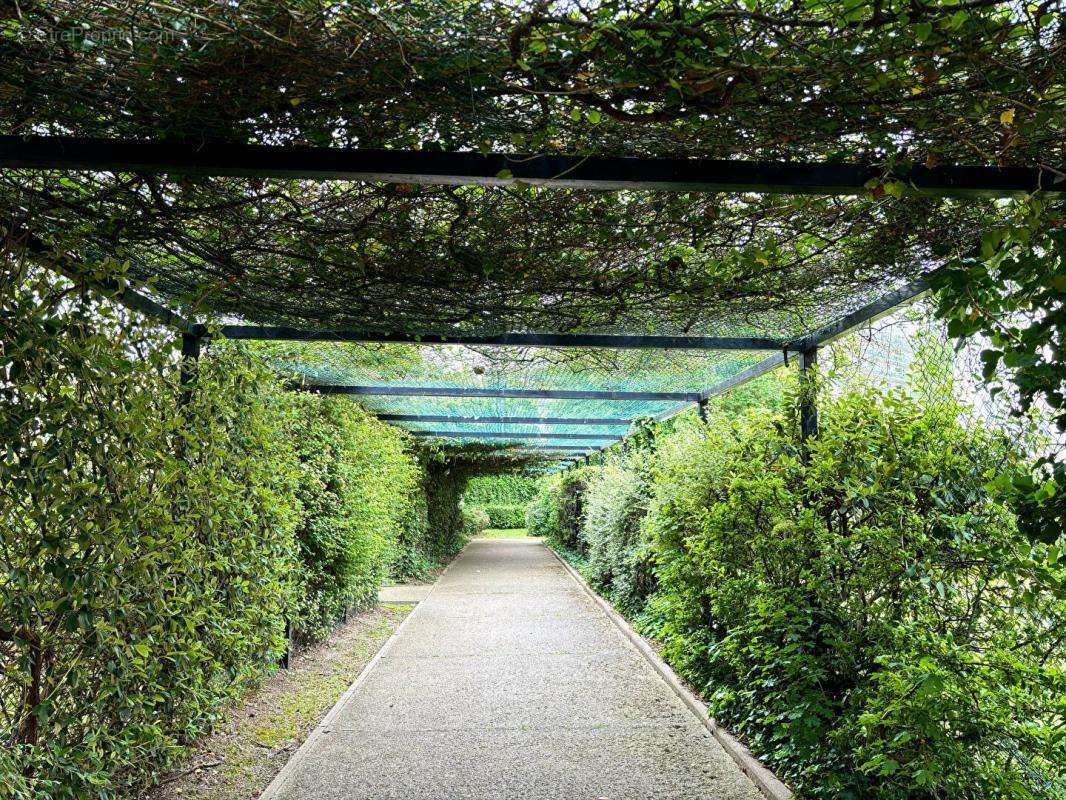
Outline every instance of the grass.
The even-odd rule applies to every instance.
[[[294,656],[291,668],[271,676],[259,690],[247,696],[211,736],[205,738],[189,758],[161,779],[159,786],[142,796],[149,800],[242,800],[259,795],[319,721],[334,704],[412,609],[412,605],[380,605],[359,614],[334,632],[330,639]]]
[[[527,530],[523,528],[504,529],[488,528],[482,533],[481,538],[490,538],[494,539],[509,538],[524,538],[528,536]]]

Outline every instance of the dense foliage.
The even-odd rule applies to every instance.
[[[317,639],[329,630],[345,608],[364,607],[376,600],[377,591],[392,562],[412,558],[408,552],[396,552],[402,539],[404,520],[416,511],[410,508],[419,485],[420,467],[409,451],[405,433],[381,423],[354,404],[343,399],[301,395],[293,418],[291,434],[300,462],[301,476],[296,492],[303,512],[296,534],[302,565],[297,633]]]
[[[277,377],[247,348],[213,344],[180,386],[174,340],[45,273],[3,261],[0,270],[0,584],[0,782],[13,797],[111,798],[145,781],[213,724],[221,707],[257,681],[283,651],[287,620],[305,639],[322,635],[345,606],[371,601],[384,573],[456,546],[427,536],[423,467],[406,436],[347,403],[284,391]],[[458,496],[445,498],[458,513]]]
[[[703,4],[618,0],[580,4],[552,0],[488,0],[474,5],[424,0],[379,6],[248,0],[238,7],[198,0],[161,4],[41,0],[22,4],[0,17],[0,56],[6,65],[0,111],[4,134],[51,127],[80,135],[302,142],[377,147],[676,154],[697,151],[717,157],[773,158],[864,155],[943,160],[1037,163],[1054,146],[1061,127],[1061,12],[1053,2],[1019,5],[999,0],[852,0],[846,3],[734,0]]]
[[[804,454],[793,415],[761,409],[739,414],[712,414],[709,424],[680,424],[651,448],[612,457],[603,467],[583,467],[580,477],[550,479],[532,506],[531,521],[572,553],[586,553],[582,569],[599,590],[636,618],[643,631],[661,641],[664,656],[704,694],[714,715],[746,739],[802,796],[832,798],[1045,798],[1065,791],[1062,632],[1066,627],[1066,573],[1057,546],[1032,542],[1018,530],[1010,499],[989,480],[1017,463],[1016,443],[979,424],[963,425],[963,409],[956,403],[921,404],[904,390],[885,393],[855,386],[820,398],[821,429]]]
[[[568,551],[572,551],[583,557],[587,549],[586,541],[580,536],[581,526],[584,520],[586,509],[583,499],[590,478],[596,474],[596,468],[586,466],[572,469],[550,477],[547,483],[547,490],[540,493],[527,508],[526,525],[530,536],[544,537]]]
[[[951,260],[933,276],[932,283],[938,290],[939,314],[948,320],[948,332],[964,343],[976,335],[987,345],[982,353],[985,379],[993,384],[993,392],[1007,391],[1019,416],[1029,413],[1036,407],[1049,410],[1054,430],[1044,456],[1032,468],[1000,474],[1001,488],[1012,493],[1019,508],[1021,526],[1030,536],[1053,542],[1066,527],[1066,401],[1066,233],[1062,226],[1061,211],[1037,199],[1015,205],[1011,220],[984,235],[979,251]]]
[[[490,526],[491,522],[490,518],[486,512],[480,507],[474,507],[472,508],[463,510],[463,531],[465,536],[471,538],[479,536]]]
[[[638,469],[628,468],[626,464],[645,457],[642,452],[604,465],[589,481],[585,497],[586,507],[581,536],[587,546],[586,574],[593,585],[611,598],[619,608],[628,613],[638,612],[654,585],[654,577],[651,568],[652,549],[641,535],[641,523],[647,512],[650,490],[649,475]]]
[[[470,482],[463,497],[464,508],[481,508],[487,515],[490,527],[510,529],[523,527],[525,523],[526,508],[537,492],[537,480],[531,476],[519,474],[500,474],[473,478]]]
[[[538,482],[535,477],[523,474],[497,474],[472,478],[464,495],[464,504],[469,505],[519,505],[527,503],[537,494]]]

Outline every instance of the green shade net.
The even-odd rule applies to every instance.
[[[123,264],[130,279],[189,316],[315,328],[424,333],[583,332],[795,338],[932,269],[948,255],[969,251],[1000,214],[993,201],[955,201],[916,196],[843,198],[565,190],[524,187],[411,187],[331,182],[54,174],[12,171],[0,173],[0,225],[14,228],[16,238],[38,240],[42,248],[67,254],[86,270]]]
[[[294,344],[260,343],[255,346],[266,351],[278,369],[307,384],[318,386],[407,387],[444,387],[490,389],[696,393],[707,390],[773,354],[761,351],[628,351],[589,349],[392,345],[377,347],[336,344]],[[461,417],[608,418],[632,422],[642,418],[668,416],[692,404],[687,400],[571,399],[434,396],[403,396],[360,394],[357,401],[375,413]],[[604,446],[626,434],[629,425],[563,425],[449,420],[403,421],[395,423],[414,431],[440,431],[457,440],[535,450],[543,446],[566,447],[582,451]],[[538,438],[483,436],[487,434],[539,434]],[[573,439],[559,434],[599,437],[595,439]]]

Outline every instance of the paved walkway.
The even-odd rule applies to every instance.
[[[636,798],[757,800],[761,795],[709,733],[543,546],[536,540],[483,540],[472,542],[446,572],[379,659],[290,764],[270,800],[411,799],[631,800]]]

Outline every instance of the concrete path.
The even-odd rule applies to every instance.
[[[271,800],[410,799],[628,800],[637,798],[758,800],[760,793],[710,734],[538,540],[483,540],[472,542],[446,572],[373,665],[296,756],[265,796]]]

